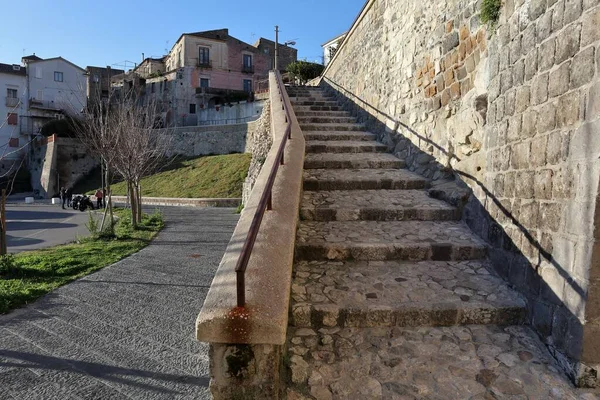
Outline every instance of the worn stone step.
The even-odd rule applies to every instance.
[[[341,106],[337,105],[329,105],[325,106],[313,105],[308,105],[304,106],[300,105],[293,105],[294,111],[301,111],[299,112],[306,111],[342,111],[342,110]]]
[[[346,111],[295,111],[295,115],[299,118],[304,117],[351,117],[350,113]]]
[[[326,101],[306,100],[300,100],[296,101],[295,102],[293,98],[291,99],[290,99],[293,106],[336,106],[340,104],[336,101],[330,100]]]
[[[351,131],[365,131],[365,126],[361,124],[355,123],[347,123],[343,124],[339,123],[300,123],[301,130],[312,131],[336,131],[340,132]]]
[[[288,398],[303,399],[423,399],[436,400],[465,399],[538,399],[571,400],[596,399],[593,394],[585,394],[573,387],[559,365],[531,327],[523,325],[465,325],[448,327],[325,328],[318,329],[289,327],[288,332],[288,351],[287,358],[292,382],[288,392]]]
[[[356,119],[353,117],[348,117],[326,116],[302,116],[297,118],[300,124],[328,124],[332,123],[339,124],[349,124],[356,123]]]
[[[322,94],[289,94],[289,97],[292,102],[303,101],[335,101],[337,100],[334,96],[330,95]]]
[[[515,325],[523,323],[526,315],[525,303],[521,296],[513,290],[483,261],[428,261],[414,262],[392,261],[365,261],[331,262],[310,261],[295,264],[292,288],[292,324],[298,327],[310,327],[316,329],[326,327],[442,326],[485,324]]]
[[[300,212],[300,219],[314,221],[363,221],[367,220],[382,221],[409,220],[459,220],[461,215],[458,209],[443,201],[429,197],[425,190],[339,190],[337,191],[304,191]]]
[[[300,221],[298,229],[296,243],[296,256],[298,260],[369,260],[373,261],[384,260],[414,260],[455,261],[484,258],[486,253],[486,244],[470,231],[463,222],[449,221],[335,221],[330,222]]]
[[[405,162],[390,154],[384,153],[341,153],[337,154],[327,153],[319,154],[307,154],[304,163],[304,169],[338,169],[351,168],[356,169],[377,168],[388,169],[405,167]]]
[[[422,189],[428,186],[428,180],[418,174],[402,169],[312,169],[304,171],[304,183],[303,187],[305,191],[330,190],[363,190],[386,189]]]
[[[357,140],[366,141],[376,141],[376,135],[367,132],[353,131],[348,132],[324,131],[313,131],[303,130],[305,140],[310,141],[359,141]]]
[[[306,141],[306,152],[309,153],[385,153],[387,150],[387,146],[374,141],[353,141],[349,140],[345,141]]]

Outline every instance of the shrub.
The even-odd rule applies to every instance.
[[[295,61],[297,62],[290,63],[287,67],[287,72],[298,78],[303,82],[305,82],[320,76],[324,69],[323,65],[317,63],[313,63],[305,61]]]
[[[85,225],[89,232],[92,238],[97,238],[99,235],[99,225],[97,220],[91,211],[88,211],[88,221]]]
[[[483,0],[481,6],[481,21],[486,24],[494,25],[498,22],[500,15],[501,4],[501,0]]]
[[[12,274],[16,272],[18,268],[16,264],[15,263],[14,255],[12,254],[8,254],[0,256],[0,276],[6,276]]]

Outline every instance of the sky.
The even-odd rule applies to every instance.
[[[201,0],[189,1],[167,0],[104,0],[100,1],[64,0],[0,0],[3,16],[0,28],[0,63],[19,64],[22,56],[34,53],[41,58],[61,56],[82,67],[110,65],[114,68],[122,68],[125,61],[130,61],[128,68],[142,60],[142,52],[147,57],[159,57],[167,53],[182,33],[227,28],[232,36],[252,44],[260,37],[274,40],[274,26],[280,25],[279,42],[295,40],[299,58],[309,61],[321,61],[322,51],[321,44],[348,30],[364,4],[366,0]]]

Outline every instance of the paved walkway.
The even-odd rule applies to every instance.
[[[7,231],[8,251],[13,253],[50,247],[71,242],[79,236],[88,236],[89,232],[85,225],[89,218],[87,212],[76,211],[71,208],[63,209],[58,205],[8,205],[6,208],[8,233]]]
[[[194,321],[201,307],[219,262],[238,220],[232,209],[163,208],[167,226],[150,245],[140,252],[114,265],[59,289],[27,308],[0,317],[0,399],[103,399],[209,399],[208,347],[194,339]]]

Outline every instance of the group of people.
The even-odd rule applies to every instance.
[[[72,188],[65,189],[65,187],[61,187],[60,192],[60,196],[62,203],[62,209],[65,209],[65,204],[67,207],[71,207],[73,198]],[[96,202],[96,208],[99,209],[105,206],[104,200],[105,196],[105,189],[100,188],[95,192]]]

